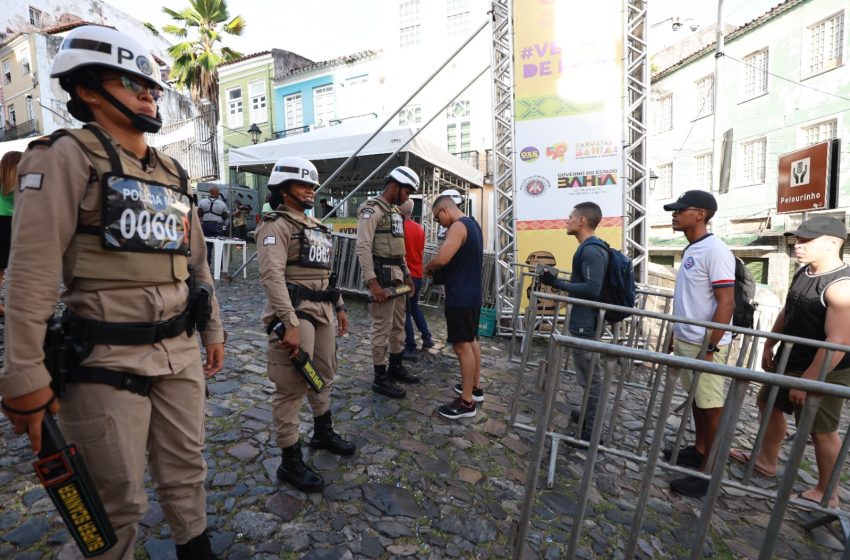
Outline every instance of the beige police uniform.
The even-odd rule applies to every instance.
[[[394,287],[402,285],[409,274],[405,260],[403,217],[398,207],[379,196],[363,202],[358,209],[357,243],[356,250],[364,283],[376,278],[381,268]],[[406,297],[395,297],[380,303],[369,303],[369,310],[373,318],[370,333],[373,363],[378,366],[387,364],[387,352],[393,354],[402,353],[405,334],[404,329],[406,302]],[[391,259],[399,264],[382,264],[380,259]]]
[[[191,256],[103,251],[98,236],[76,232],[78,227],[100,224],[101,190],[98,172],[110,168],[102,144],[80,132],[75,137],[63,136],[51,143],[34,144],[25,154],[19,166],[20,183],[13,226],[15,243],[8,274],[5,366],[0,377],[0,396],[17,397],[50,384],[50,377],[43,364],[46,320],[54,311],[60,274],[65,287],[60,299],[78,316],[104,322],[160,322],[179,315],[188,306],[187,263],[194,266],[198,280],[213,285],[206,262],[203,236],[197,216],[191,211]],[[162,508],[176,542],[182,545],[207,528],[205,494],[206,463],[203,457],[205,387],[198,341],[184,333],[151,345],[96,345],[80,365],[156,377],[148,397],[96,383],[69,383],[66,396],[60,400],[59,424],[67,440],[79,446],[118,538],[118,544],[100,558],[133,558],[138,522],[148,508],[143,476],[146,456]],[[146,165],[113,141],[126,175],[171,185],[180,185],[171,159],[151,149]],[[213,295],[211,320],[201,336],[204,345],[224,342],[217,301]]]
[[[325,381],[326,387],[322,392],[316,393],[293,366],[289,357],[279,344],[276,333],[269,335],[267,354],[269,378],[275,383],[276,390],[272,397],[274,419],[279,448],[285,449],[299,441],[299,413],[305,393],[310,404],[314,418],[321,416],[329,410],[331,388],[336,369],[336,343],[335,306],[344,304],[341,296],[333,303],[302,300],[294,307],[287,288],[288,282],[317,292],[328,289],[331,270],[305,267],[297,264],[301,250],[300,234],[303,227],[327,229],[320,221],[281,204],[276,212],[266,214],[256,233],[260,280],[268,297],[262,316],[263,325],[268,325],[276,318],[284,323],[285,328],[298,328],[302,347],[310,355],[317,370]],[[332,254],[328,262],[333,263]]]

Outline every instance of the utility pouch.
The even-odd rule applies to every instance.
[[[61,318],[54,316],[49,320],[44,345],[44,352],[45,356],[44,363],[51,377],[51,381],[50,385],[55,395],[61,398],[66,395],[68,347],[63,329],[63,322]]]
[[[117,538],[82,457],[74,444],[68,445],[51,414],[46,412],[42,424],[42,449],[33,465],[38,476],[62,518],[83,556],[88,558],[102,554],[116,544]]]
[[[393,286],[392,271],[390,267],[388,266],[378,264],[375,268],[376,278],[379,285],[383,288],[389,288]]]
[[[293,308],[297,309],[300,304],[302,300],[301,293],[301,286],[294,284],[287,284],[287,289],[290,299]]]
[[[297,355],[291,359],[292,364],[299,372],[305,380],[316,393],[320,393],[325,387],[326,383],[316,369],[309,354],[300,346]],[[267,328],[267,334],[275,333],[280,341],[282,340],[285,332],[285,327],[283,323],[277,319],[274,319]]]

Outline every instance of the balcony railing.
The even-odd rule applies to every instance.
[[[280,139],[309,132],[310,130],[310,125],[298,127],[273,132],[273,137],[276,139]]]
[[[29,120],[22,123],[12,126],[0,129],[0,142],[25,138],[39,134],[39,126],[37,120]]]
[[[217,147],[215,114],[210,111],[202,113],[196,117],[164,126],[157,134],[147,134],[148,143],[164,153],[176,159],[188,173],[190,180],[198,181],[216,178],[219,176],[219,164],[217,154]]]

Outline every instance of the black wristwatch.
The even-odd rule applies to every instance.
[[[342,312],[346,312],[347,314],[347,307],[345,304],[341,304],[336,306],[335,305],[335,310],[337,313]]]
[[[709,344],[706,350],[706,353],[714,353],[719,351],[719,348],[716,346],[712,344]]]

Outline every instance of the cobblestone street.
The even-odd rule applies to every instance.
[[[339,366],[331,403],[336,429],[357,443],[358,452],[350,459],[308,450],[307,457],[329,484],[322,494],[307,495],[276,482],[274,473],[281,457],[271,429],[271,384],[266,377],[265,338],[258,319],[264,300],[253,265],[248,280],[217,284],[223,320],[229,336],[224,370],[209,383],[210,396],[207,406],[208,513],[214,552],[227,559],[258,558],[344,559],[351,558],[510,558],[512,534],[522,500],[532,434],[508,427],[508,411],[518,365],[509,362],[507,340],[482,338],[484,402],[475,418],[452,422],[437,415],[436,406],[455,397],[452,387],[459,379],[458,365],[450,348],[443,346],[445,332],[441,310],[425,309],[438,345],[409,367],[422,377],[421,385],[407,386],[408,398],[396,401],[377,396],[371,389],[372,369],[368,333],[369,318],[363,299],[348,297],[351,332],[339,341]],[[4,416],[0,423],[0,559],[76,558],[74,546],[43,489],[36,483],[27,439],[13,436]],[[622,555],[644,464],[601,453],[581,538],[580,558],[616,558]],[[561,444],[555,488],[547,489],[542,475],[526,557],[556,559],[565,555],[584,463],[584,452]],[[670,494],[669,474],[656,477],[640,543],[641,558],[686,558],[702,501]],[[712,524],[705,555],[717,558],[755,558],[772,508],[769,500],[724,488]],[[842,543],[823,527],[808,533],[800,526],[814,515],[791,508],[787,513],[776,552],[779,558],[839,558]],[[151,483],[149,511],[142,522],[136,558],[175,559],[173,543]],[[614,439],[625,438],[642,425],[647,394],[628,395]],[[799,489],[813,482],[814,460],[810,449],[798,482]],[[560,397],[555,424],[566,430],[570,404]],[[308,406],[302,412],[302,443],[313,430]],[[746,401],[747,415],[757,418],[753,400]],[[580,393],[571,390],[567,398],[576,403]],[[731,476],[740,475],[740,465],[732,465]],[[845,481],[842,502],[850,504]],[[775,480],[756,483],[774,487]]]

